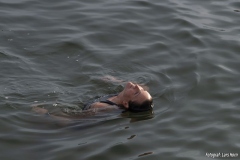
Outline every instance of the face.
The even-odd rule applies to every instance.
[[[123,96],[125,100],[129,102],[130,101],[136,102],[137,103],[141,103],[145,101],[146,100],[150,100],[152,98],[150,94],[139,85],[137,84],[131,83],[133,82],[128,82],[125,86],[124,90],[123,91]]]

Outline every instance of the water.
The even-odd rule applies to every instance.
[[[200,160],[217,159],[239,159],[240,136],[239,118],[240,72],[239,54],[240,48],[240,4],[239,0],[197,1],[187,0],[177,1],[171,0],[167,1],[145,0],[124,1],[114,0],[90,1],[62,0],[58,1],[14,0],[10,1],[0,0],[0,91],[0,160],[34,160],[100,160],[144,159],[157,160]],[[46,117],[31,112],[31,105],[38,103],[44,103],[52,109],[75,107],[80,103],[96,96],[112,93],[119,91],[119,84],[102,82],[101,77],[111,75],[125,81],[129,80],[144,83],[149,87],[154,100],[155,107],[153,115],[113,114],[80,120],[69,126],[60,126],[54,121]]]

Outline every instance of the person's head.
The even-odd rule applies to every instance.
[[[146,111],[152,109],[153,101],[151,96],[148,91],[147,91],[139,85],[137,84],[131,83],[133,82],[128,82],[125,87],[123,91],[122,90],[123,102],[123,106],[127,109],[133,112],[137,112]]]

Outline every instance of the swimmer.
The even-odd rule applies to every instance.
[[[84,105],[83,110],[83,112],[88,113],[87,115],[93,115],[97,112],[103,112],[112,110],[117,109],[123,109],[132,112],[142,112],[152,110],[153,106],[153,100],[150,94],[145,87],[135,83],[131,82],[127,82],[124,88],[120,93],[103,96],[95,100]],[[33,111],[37,113],[44,114],[48,114],[49,116],[48,110],[41,108],[36,105],[37,106],[33,106]],[[120,81],[110,76],[106,76],[104,77],[105,79],[103,80],[110,80],[114,82],[120,82]],[[68,117],[69,119],[69,115],[65,114],[61,117]],[[53,117],[57,118],[57,116],[51,115]]]
[[[109,105],[112,106],[117,106],[126,110],[128,110],[132,112],[138,112],[147,111],[152,109],[152,103],[153,101],[151,96],[147,90],[146,90],[138,84],[133,83],[131,82],[127,82],[123,90],[118,94],[105,96],[101,97],[93,102],[94,103],[89,104],[84,107],[84,111],[86,109],[95,109],[108,107]]]

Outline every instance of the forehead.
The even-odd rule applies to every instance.
[[[143,101],[147,100],[150,100],[152,98],[150,94],[146,91],[142,91],[131,100],[139,103],[145,102]]]

